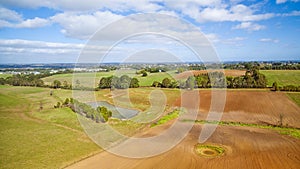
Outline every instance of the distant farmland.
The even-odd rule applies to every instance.
[[[267,84],[270,88],[272,86],[273,82],[277,82],[279,86],[283,86],[292,85],[298,86],[300,81],[300,70],[260,70],[260,72],[264,74],[266,76],[267,80]]]
[[[41,79],[46,83],[44,84],[50,85],[52,84],[54,80],[58,80],[62,82],[63,84],[63,81],[67,81],[70,85],[72,82],[74,77],[80,81],[80,85],[87,87],[92,87],[93,84],[95,88],[96,87],[97,87],[99,82],[102,77],[108,77],[113,75],[119,77],[123,75],[127,75],[131,77],[136,77],[139,81],[140,86],[151,86],[154,81],[158,81],[160,82],[166,77],[170,78],[176,74],[175,71],[156,73],[148,73],[148,77],[143,77],[139,74],[138,73],[137,75],[135,70],[119,70],[121,71],[101,72],[94,73],[90,73],[60,74],[51,76]]]

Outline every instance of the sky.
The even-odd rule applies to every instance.
[[[93,44],[87,47],[98,54],[102,54],[114,44],[110,54],[106,55],[106,62],[117,62],[123,59],[124,55],[132,55],[131,61],[138,58],[139,54],[145,58],[156,60],[160,58],[169,58],[169,54],[178,55],[179,60],[194,61],[191,52],[175,37],[181,37],[192,44],[204,42],[198,40],[203,38],[197,31],[208,39],[205,43],[210,45],[209,49],[214,49],[218,58],[222,61],[256,61],[291,60],[300,60],[300,0],[251,0],[245,1],[237,0],[128,0],[19,0],[0,0],[0,64],[11,63],[72,63],[77,62],[79,57],[89,52],[83,52],[98,33],[102,31],[102,39],[106,30],[105,37],[101,43]],[[137,32],[141,34],[124,39],[119,39],[118,44],[108,43],[111,39],[121,38],[120,33]],[[147,17],[141,15],[145,20],[134,17],[137,14],[155,14],[165,15],[169,17]],[[157,34],[146,34],[147,30],[153,31]],[[143,24],[137,21],[143,20]],[[164,33],[159,34],[162,29]]]

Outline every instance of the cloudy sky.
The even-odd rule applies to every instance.
[[[83,48],[96,31],[127,16],[140,13],[159,13],[177,17],[196,26],[209,40],[213,45],[221,61],[281,60],[300,60],[300,0],[265,0],[261,1],[249,0],[247,1],[237,0],[127,0],[20,0],[0,0],[0,63],[52,63],[75,62]],[[118,55],[125,51],[131,50],[128,45],[120,45]],[[141,41],[135,40],[135,46],[141,47]],[[121,28],[126,30],[126,25]],[[172,24],[170,21],[164,24]],[[112,61],[114,56],[110,56]]]

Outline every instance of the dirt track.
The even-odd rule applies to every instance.
[[[198,138],[201,131],[201,125],[195,124],[192,129],[184,140],[174,148],[169,151],[155,157],[140,159],[131,159],[118,156],[105,152],[99,154],[68,167],[70,169],[85,168],[94,169],[92,168],[109,169],[141,169],[155,168],[170,169],[178,168],[181,169],[215,169],[235,169],[239,168],[248,169],[260,168],[267,169],[300,169],[300,140],[285,135],[281,135],[272,130],[247,127],[219,126],[212,136],[208,139],[207,143],[219,144],[227,147],[225,155],[215,158],[209,158],[201,157],[195,154],[193,149],[194,145],[198,143]],[[288,99],[284,93],[263,92],[253,91],[228,91],[227,96],[225,110],[222,120],[235,121],[240,121],[246,123],[260,123],[264,122],[273,123],[277,123],[279,113],[284,113],[284,123],[288,123],[291,126],[300,126],[300,108]],[[200,90],[200,112],[197,119],[205,119],[210,105],[210,99],[211,95],[209,90],[205,91]],[[142,134],[146,137],[156,135],[167,129],[169,124],[152,128]],[[180,99],[174,104],[176,105],[180,104]],[[191,103],[194,99],[190,97]]]

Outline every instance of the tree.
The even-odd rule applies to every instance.
[[[119,78],[118,82],[116,86],[116,88],[125,89],[129,88],[131,82],[131,78],[127,75],[123,75]]]
[[[56,102],[58,103],[53,107],[56,108],[60,108],[61,107],[61,103],[60,102]]]
[[[69,85],[67,81],[65,81],[67,80],[63,81],[63,88],[68,89],[69,89]]]
[[[177,88],[179,85],[177,81],[172,81],[170,85],[170,88]]]
[[[66,98],[63,104],[64,105],[68,105],[70,102],[69,98]]]
[[[281,126],[282,128],[283,124],[283,116],[284,118],[283,114],[280,114],[279,117],[279,126]]]
[[[139,86],[139,82],[137,78],[132,78],[130,82],[130,86],[128,87],[133,88],[138,88]]]
[[[147,72],[145,70],[142,74],[142,77],[144,77],[148,76]]]
[[[107,108],[103,106],[99,106],[98,108],[97,106],[97,111],[103,119],[105,123],[106,122],[107,122],[110,117],[112,117],[112,112],[107,109]]]
[[[186,81],[186,88],[190,89],[194,89],[195,85],[195,77],[193,76],[189,76],[187,80]]]
[[[152,84],[153,87],[161,87],[161,83],[157,81],[154,81]]]
[[[278,91],[278,86],[277,82],[274,82],[272,86],[272,90],[274,91]]]
[[[58,80],[54,80],[53,84],[53,88],[60,88],[61,86],[61,82]]]
[[[169,88],[171,84],[171,80],[168,78],[164,78],[161,84],[161,86],[165,88]]]

